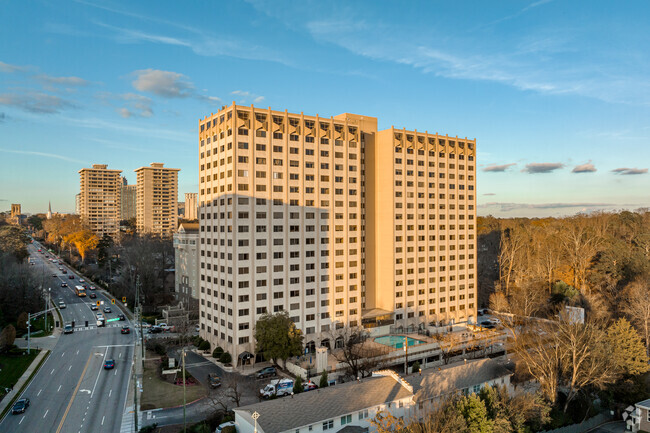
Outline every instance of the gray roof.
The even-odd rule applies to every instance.
[[[254,404],[238,408],[233,410],[252,424],[251,414],[256,411],[259,413],[258,424],[265,433],[277,433],[298,428],[359,411],[368,408],[412,396],[411,392],[391,377],[376,377],[364,379],[360,382],[350,382],[316,390]]]
[[[636,407],[639,407],[650,410],[650,399],[648,399],[643,401],[642,401],[635,404]]]
[[[416,374],[409,375],[405,378],[413,387],[416,401],[428,400],[443,395],[484,383],[499,378],[512,375],[513,373],[498,361],[493,359],[479,359],[481,360],[470,361],[465,364],[442,369],[441,371],[434,369],[424,371],[422,375]]]
[[[351,425],[347,425],[339,430],[338,431],[337,433],[367,433],[369,429],[367,428],[369,427],[364,427]]]

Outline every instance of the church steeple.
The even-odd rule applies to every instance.
[[[48,207],[47,218],[48,220],[52,218],[51,203],[51,201],[48,202]]]

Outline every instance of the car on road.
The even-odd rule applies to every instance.
[[[60,271],[64,274],[67,274],[67,270],[63,269]]]
[[[217,373],[209,373],[208,376],[208,383],[211,388],[217,388],[221,386],[221,379]]]
[[[107,306],[103,308],[104,313],[111,313],[111,308]]]
[[[105,318],[102,313],[97,313],[96,316],[97,320],[105,320]]]
[[[66,306],[65,302],[61,301],[60,300],[58,305],[60,310],[61,309],[65,309],[66,307]]]
[[[68,287],[68,284],[64,282],[62,284],[61,282],[61,287]]]
[[[127,326],[123,326],[121,329],[121,334],[130,334],[130,328]]]
[[[94,293],[90,293],[89,296],[91,299],[94,299],[98,296]]]
[[[16,402],[12,408],[12,414],[20,414],[25,412],[31,401],[27,398],[22,398],[17,401]]]
[[[112,359],[107,359],[104,363],[104,364],[103,368],[108,370],[109,369],[113,369],[115,366],[115,361]]]
[[[71,274],[71,275],[68,276],[69,279],[74,279],[75,277],[75,276]]]
[[[118,316],[117,316],[120,322],[121,321],[125,321],[126,319],[124,315],[125,314],[118,314]]]
[[[276,371],[275,367],[266,367],[262,369],[255,373],[256,378],[259,379],[267,377],[273,377],[277,375],[277,371]]]
[[[57,274],[52,274],[52,277],[56,278],[57,276]]]
[[[64,334],[69,334],[74,332],[74,329],[71,324],[65,324],[64,329]]]
[[[79,281],[79,283],[83,283],[86,281],[84,279],[80,278]]]
[[[97,311],[98,309],[97,305],[95,304],[90,304],[90,307],[92,311]]]
[[[91,285],[90,287],[89,285],[89,290],[96,290],[95,286]]]

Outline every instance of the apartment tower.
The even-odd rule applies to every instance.
[[[128,220],[136,217],[136,205],[137,189],[137,185],[128,185],[127,179],[123,177],[123,183],[121,187],[121,220]]]
[[[231,105],[199,122],[199,228],[200,277],[199,286],[201,336],[233,354],[254,353],[253,329],[260,314],[286,311],[303,333],[306,346],[334,345],[332,330],[346,326],[419,326],[431,322],[461,321],[475,316],[474,237],[474,141],[394,129],[377,132],[377,118],[346,113],[330,118]],[[460,297],[462,279],[464,297]]]
[[[136,208],[136,225],[138,233],[148,233],[170,238],[177,229],[178,216],[177,211],[178,181],[178,173],[181,169],[166,168],[163,163],[151,163],[149,167],[141,167],[135,170],[137,177]]]
[[[100,238],[104,235],[115,236],[119,230],[121,191],[122,180],[120,176],[121,170],[108,169],[106,164],[95,164],[90,168],[79,169],[80,179],[79,212],[82,220],[89,225],[90,229]]]
[[[196,193],[185,193],[185,199],[184,208],[185,210],[184,214],[184,218],[188,220],[194,220],[198,219],[197,213],[198,211],[198,202],[197,204],[198,194]]]

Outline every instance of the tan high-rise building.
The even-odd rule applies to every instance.
[[[197,201],[198,195],[197,193],[185,193],[185,205],[184,203],[185,209],[184,218],[188,220],[194,220],[198,219],[197,213],[198,209],[198,205]]]
[[[149,167],[141,167],[135,170],[137,177],[136,216],[136,224],[138,233],[147,233],[171,237],[177,228],[178,218],[177,210],[178,190],[178,173],[180,169],[164,167],[164,163],[151,163]]]
[[[329,118],[232,105],[199,122],[199,184],[200,314],[201,336],[236,356],[245,351],[254,353],[253,329],[260,314],[286,311],[305,335],[304,342],[310,349],[321,344],[334,346],[330,330],[345,326],[421,326],[431,322],[463,321],[475,316],[475,252],[474,141],[394,129],[377,132],[377,118],[346,113]]]
[[[121,220],[128,220],[136,217],[136,205],[137,189],[137,185],[128,185],[126,179],[127,178],[123,178],[123,183],[121,189]]]
[[[11,207],[11,218],[14,218],[20,215],[21,215],[21,204],[12,204]]]
[[[105,234],[115,236],[119,230],[121,191],[122,180],[120,176],[121,170],[107,169],[107,164],[95,164],[90,168],[79,169],[80,177],[79,214],[83,220],[97,236],[101,237]]]

